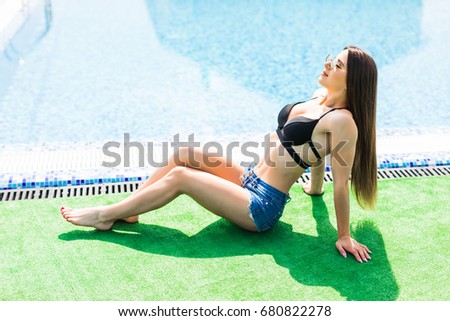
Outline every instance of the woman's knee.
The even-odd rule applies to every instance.
[[[180,192],[182,192],[182,188],[187,178],[188,174],[188,170],[186,167],[182,166],[177,166],[170,170],[166,177],[167,182],[172,185]]]
[[[194,186],[198,180],[197,173],[202,172],[199,170],[183,166],[177,166],[169,172],[167,177],[172,185],[176,189],[179,194],[185,194],[190,195]]]

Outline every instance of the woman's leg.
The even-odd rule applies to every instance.
[[[240,176],[244,173],[244,169],[240,166],[227,160],[225,156],[217,156],[213,154],[203,152],[202,148],[195,148],[191,149],[186,147],[181,147],[177,153],[174,153],[168,161],[167,165],[156,169],[146,182],[139,187],[133,194],[139,192],[150,185],[156,182],[177,166],[183,166],[201,170],[212,174],[230,181],[236,184],[240,185]]]
[[[252,231],[257,231],[254,223],[248,214],[249,192],[238,185],[212,174],[203,171],[182,166],[177,166],[156,182],[140,192],[113,205],[77,210],[66,209],[62,211],[63,217],[68,221],[76,225],[90,226],[103,230],[109,229],[117,219],[138,215],[164,206],[183,193],[188,195],[205,208],[215,214],[225,218],[245,229]]]
[[[129,197],[132,197],[151,185],[157,182],[173,169],[178,166],[183,166],[191,168],[198,169],[222,178],[239,185],[241,184],[239,178],[244,173],[244,169],[240,166],[227,160],[224,156],[216,156],[212,154],[204,153],[202,148],[192,148],[182,147],[169,159],[167,165],[156,169],[152,174],[147,181],[140,185],[138,189],[132,193]],[[138,221],[138,216],[132,216],[122,219],[127,222],[133,223]]]

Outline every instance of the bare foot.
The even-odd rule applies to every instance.
[[[78,209],[74,209],[62,207],[61,206],[60,211],[63,217],[69,222],[75,225],[93,227],[99,230],[109,230],[112,226],[115,220],[106,220],[103,216],[103,208],[101,207],[90,208]]]

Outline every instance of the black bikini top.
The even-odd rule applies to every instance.
[[[296,103],[286,105],[280,112],[278,116],[278,125],[277,132],[279,139],[290,155],[301,167],[306,169],[311,166],[302,160],[294,150],[292,146],[302,145],[308,143],[316,157],[320,160],[322,158],[311,140],[312,134],[317,124],[324,116],[339,108],[334,108],[325,113],[318,119],[313,119],[300,115],[294,117],[288,121],[289,115],[294,106],[304,102],[298,102]]]

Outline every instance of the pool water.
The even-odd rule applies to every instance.
[[[347,44],[358,45],[372,54],[379,67],[379,81],[377,126],[380,130],[394,128],[438,128],[449,124],[450,85],[446,78],[450,73],[448,33],[450,29],[450,13],[445,1],[326,1],[258,1],[110,0],[53,0],[52,5],[52,26],[44,38],[14,57],[0,59],[0,67],[11,72],[9,79],[0,82],[0,144],[26,144],[46,142],[79,142],[121,140],[126,132],[134,139],[158,141],[172,140],[175,134],[185,137],[192,133],[198,138],[264,135],[276,127],[276,114],[286,103],[307,99],[318,86],[317,79],[323,67],[323,60],[329,52],[337,53]]]

